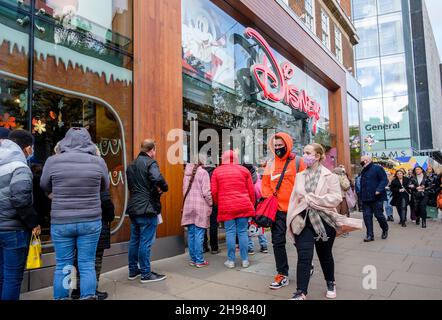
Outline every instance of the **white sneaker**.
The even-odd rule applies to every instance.
[[[236,262],[227,260],[224,264],[227,268],[231,269],[235,268],[235,263]]]
[[[335,299],[337,297],[336,290],[336,284],[333,282],[327,282],[327,287],[326,298],[329,299]]]
[[[244,268],[248,268],[250,266],[250,262],[248,260],[244,260],[243,262],[242,260],[242,267]]]

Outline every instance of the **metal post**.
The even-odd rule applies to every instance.
[[[30,20],[29,43],[29,49],[28,72],[28,94],[27,98],[28,110],[28,127],[31,132],[32,130],[32,121],[33,101],[34,79],[34,36],[35,14],[35,8],[36,2],[35,0],[31,0],[30,5]]]

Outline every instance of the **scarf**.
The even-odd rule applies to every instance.
[[[335,221],[328,215],[324,212],[312,208],[308,208],[307,213],[314,230],[318,236],[315,238],[315,242],[321,240],[325,242],[330,238],[327,235],[323,222],[324,221],[330,226],[337,230],[337,225]],[[314,193],[317,188],[320,176],[321,176],[321,166],[319,166],[315,172],[311,168],[307,168],[305,176],[306,178],[305,189],[307,193]]]

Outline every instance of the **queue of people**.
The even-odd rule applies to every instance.
[[[201,154],[197,163],[186,164],[183,185],[183,204],[181,225],[187,229],[189,265],[196,268],[208,267],[209,263],[205,258],[205,240],[210,243],[212,254],[218,254],[218,224],[223,223],[226,230],[227,257],[224,266],[231,269],[237,265],[236,242],[239,248],[240,267],[247,269],[250,265],[249,255],[254,254],[254,236],[259,236],[260,252],[268,253],[266,235],[253,220],[260,199],[276,196],[277,212],[271,228],[271,238],[275,263],[275,276],[269,285],[270,289],[277,290],[289,284],[289,265],[286,248],[286,239],[292,239],[297,251],[296,288],[292,300],[307,300],[310,278],[315,270],[312,262],[315,248],[319,259],[325,279],[325,296],[333,300],[337,295],[334,271],[333,245],[337,236],[341,235],[342,223],[356,205],[362,208],[367,233],[364,242],[375,241],[373,221],[374,215],[382,230],[381,239],[388,239],[389,227],[384,212],[385,202],[397,209],[402,227],[406,227],[408,206],[412,206],[418,224],[426,228],[426,207],[434,204],[441,189],[441,178],[430,171],[426,172],[420,167],[415,168],[411,177],[402,169],[389,178],[383,168],[373,163],[370,157],[364,156],[361,160],[362,172],[353,185],[344,167],[340,166],[331,171],[324,166],[325,150],[321,145],[315,143],[305,146],[302,156],[292,154],[293,140],[288,134],[280,132],[270,139],[268,148],[274,156],[265,165],[262,180],[255,166],[240,163],[237,152],[230,150],[223,152],[221,165],[215,168]],[[79,299],[86,300],[105,300],[108,294],[97,289],[105,249],[110,248],[110,224],[114,218],[114,208],[110,197],[108,169],[89,133],[85,128],[71,128],[57,146],[43,168],[40,185],[51,202],[51,234],[54,245],[56,263],[53,294],[55,300]],[[0,255],[8,257],[0,262],[0,300],[18,300],[31,234],[40,235],[39,216],[32,208],[32,174],[25,160],[33,154],[33,136],[26,131],[16,130],[0,139],[0,176],[2,197],[0,203],[0,238],[3,244],[12,239],[19,244],[12,249],[0,244]],[[147,283],[165,280],[168,276],[153,271],[151,267],[151,252],[158,226],[162,221],[161,197],[169,188],[156,159],[157,146],[154,140],[147,139],[141,143],[139,156],[127,167],[127,183],[130,196],[126,213],[132,222],[128,256],[128,279]],[[78,272],[77,287],[71,292],[64,279]],[[359,201],[351,196],[355,191]],[[210,240],[205,234],[210,228]],[[76,189],[75,195],[67,191]]]

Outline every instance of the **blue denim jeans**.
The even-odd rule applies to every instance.
[[[226,221],[224,223],[226,231],[227,256],[229,261],[235,261],[236,241],[236,235],[238,235],[239,246],[240,250],[240,256],[242,261],[248,260],[248,218],[237,218],[237,219]]]
[[[204,237],[206,229],[198,227],[193,224],[188,226],[188,246],[190,258],[191,261],[197,264],[200,264],[204,262],[203,247]]]
[[[259,234],[258,236],[258,240],[261,248],[268,248],[268,242],[266,237],[265,234]],[[248,246],[248,250],[254,250],[254,244],[253,237],[249,237]]]
[[[51,235],[55,250],[56,268],[54,278],[54,300],[61,300],[68,299],[69,295],[70,283],[72,280],[72,272],[74,269],[74,255],[76,249],[78,256],[78,268],[81,275],[80,292],[80,298],[85,299],[95,296],[97,283],[96,282],[95,263],[96,251],[102,225],[101,220],[89,222],[66,224],[55,224],[51,225]]]
[[[135,275],[139,273],[143,276],[150,276],[151,274],[150,258],[151,252],[151,248],[154,242],[158,221],[158,216],[148,216],[144,215],[142,216],[131,216],[131,233],[128,257],[129,261],[129,275]]]
[[[19,300],[20,293],[28,251],[30,239],[30,232],[24,231],[13,231],[11,232],[0,232],[0,300]]]
[[[393,207],[390,203],[390,202],[392,199],[392,197],[388,196],[388,200],[386,201],[384,201],[384,206],[385,212],[387,216],[388,217],[392,217],[393,215]]]

